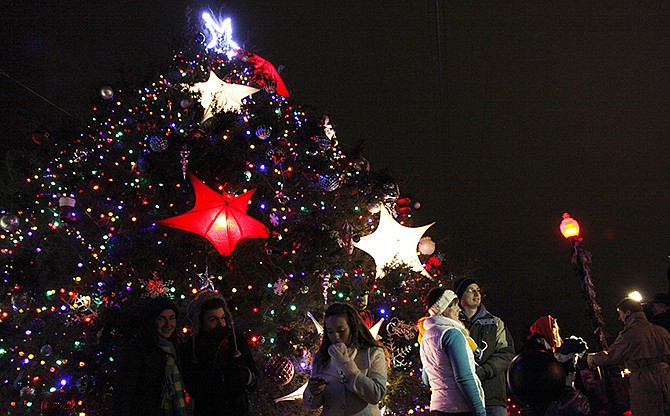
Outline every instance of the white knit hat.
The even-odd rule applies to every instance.
[[[457,295],[451,290],[445,290],[438,300],[428,309],[429,316],[434,316],[442,314],[447,307],[451,304],[454,299],[457,299]]]

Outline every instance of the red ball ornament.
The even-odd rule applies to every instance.
[[[71,414],[75,407],[75,399],[68,393],[64,390],[58,390],[49,394],[43,399],[40,409],[42,412],[43,416],[67,416]]]
[[[375,323],[374,315],[371,311],[366,309],[360,312],[360,315],[368,329],[372,328],[372,327]]]
[[[199,128],[193,128],[188,131],[188,137],[192,140],[197,140],[201,139],[206,136],[206,132],[203,130]]]
[[[49,137],[50,139],[49,133],[44,131],[35,131],[31,134],[31,138],[33,142],[37,145],[41,145],[49,142]]]
[[[293,363],[289,358],[282,356],[274,356],[267,361],[264,370],[265,374],[273,381],[281,386],[288,384],[292,380],[295,371]]]

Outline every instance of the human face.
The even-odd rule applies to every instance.
[[[332,344],[343,343],[348,346],[351,342],[351,329],[348,324],[345,316],[333,315],[325,318],[325,322],[326,332]]]
[[[456,320],[460,319],[459,318],[460,307],[458,302],[454,302],[451,306],[448,306],[445,310],[442,315],[449,318]]]
[[[626,311],[619,309],[617,309],[618,314],[618,318],[621,322],[625,323],[626,318],[631,314],[631,311]]]
[[[164,309],[155,319],[155,327],[158,335],[164,338],[170,338],[174,332],[176,328],[176,316],[175,312],[171,309]]]
[[[482,291],[476,283],[472,283],[465,290],[461,298],[460,305],[465,309],[477,309],[481,304],[481,297]]]
[[[556,319],[552,319],[552,333],[555,343],[555,347],[559,349],[562,345],[562,339],[560,335],[560,328],[558,324]]]
[[[207,333],[218,327],[226,327],[225,313],[223,308],[217,308],[208,310],[204,314],[202,320],[202,328],[203,332]]]

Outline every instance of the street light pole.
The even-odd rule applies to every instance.
[[[591,261],[591,254],[582,245],[583,240],[579,234],[579,225],[577,221],[570,217],[569,213],[564,213],[560,227],[561,231],[565,238],[572,242],[572,263],[581,282],[582,291],[588,303],[591,320],[598,343],[601,350],[608,350],[608,343],[605,330],[605,324],[602,315],[602,310],[597,300],[590,267]]]

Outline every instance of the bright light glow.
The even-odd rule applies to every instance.
[[[209,32],[210,32],[211,38],[209,42],[206,46],[206,49],[212,49],[217,52],[224,53],[231,59],[236,53],[239,47],[232,39],[232,28],[231,19],[229,18],[224,19],[222,23],[218,23],[209,13],[205,12],[201,15]]]
[[[643,297],[642,296],[639,291],[634,291],[628,294],[628,298],[632,299],[636,301],[641,302]]]
[[[570,217],[569,213],[563,213],[563,219],[559,227],[561,231],[565,238],[575,237],[579,236],[580,229],[579,224],[577,221]]]

